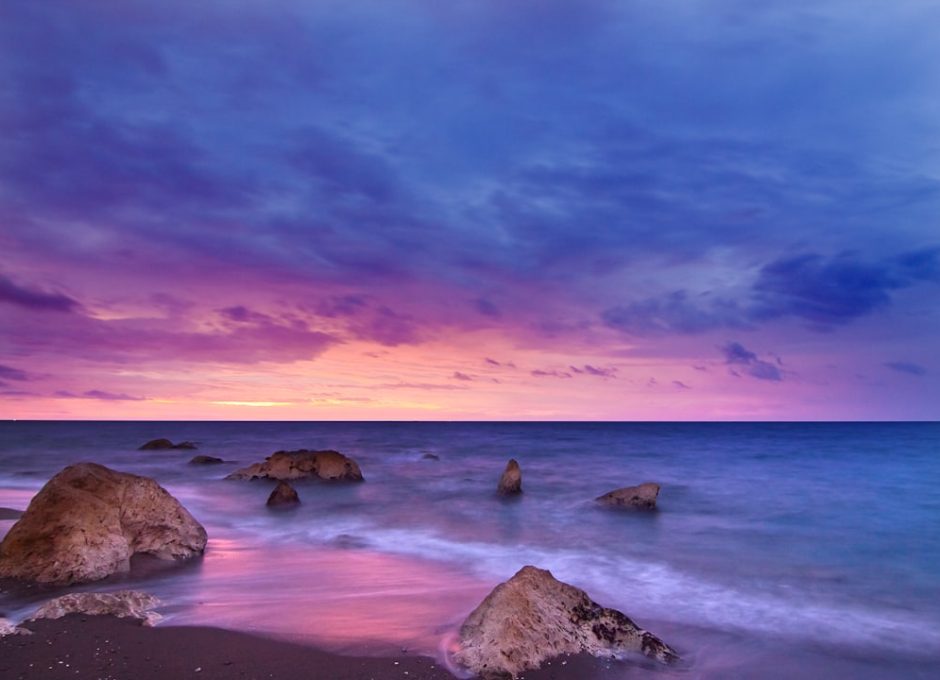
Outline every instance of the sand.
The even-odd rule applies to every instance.
[[[419,680],[452,680],[453,676],[434,659],[419,656],[379,657],[342,656],[307,646],[238,632],[206,627],[144,627],[134,620],[74,615],[57,620],[28,623],[34,635],[17,635],[0,638],[0,678],[7,680],[89,678],[105,680],[228,679],[383,680],[396,679]],[[538,671],[524,674],[527,680],[587,680],[613,677],[608,663],[591,658],[574,657],[556,661]]]

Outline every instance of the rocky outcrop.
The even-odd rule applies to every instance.
[[[272,492],[267,500],[266,504],[269,508],[284,509],[295,507],[300,504],[300,500],[296,491],[291,485],[284,481],[280,481]]]
[[[500,478],[497,489],[498,494],[505,496],[509,496],[522,493],[521,476],[521,470],[518,462],[514,459],[510,459],[507,464],[505,469]]]
[[[180,449],[196,449],[197,445],[195,443],[187,441],[183,441],[175,444],[170,440],[164,438],[160,438],[148,442],[139,447],[139,450],[157,450]]]
[[[422,460],[436,461],[440,461],[440,457],[438,455],[431,453],[426,453],[422,456]]]
[[[0,520],[18,519],[22,516],[23,512],[15,509],[7,508],[0,507]]]
[[[264,479],[291,480],[307,478],[317,478],[329,481],[345,481],[360,482],[364,480],[358,464],[352,459],[338,452],[331,450],[316,451],[308,450],[298,450],[294,451],[278,451],[263,461],[238,470],[227,476],[226,479]]]
[[[190,558],[203,553],[207,540],[206,531],[178,501],[152,479],[115,471],[95,463],[80,463],[65,468],[51,479],[32,500],[24,515],[13,526],[0,544],[0,577],[63,585],[98,580],[114,573],[129,571],[131,556],[141,553],[168,560]]]
[[[677,653],[657,637],[641,628],[619,611],[602,607],[591,600],[584,591],[555,579],[549,571],[526,565],[509,580],[497,586],[467,618],[459,631],[458,644],[454,659],[458,664],[487,679],[514,678],[524,671],[538,668],[545,661],[563,654],[587,653],[601,657],[615,657],[636,651],[663,664],[669,664],[679,660]]]
[[[39,607],[26,621],[33,621],[44,619],[57,619],[72,614],[83,614],[93,616],[112,616],[120,618],[132,618],[142,621],[143,625],[152,626],[163,617],[152,610],[160,604],[159,599],[144,592],[127,590],[107,593],[95,592],[73,593],[52,599]]]
[[[622,488],[607,493],[597,498],[596,501],[607,506],[619,508],[645,510],[652,510],[656,508],[657,497],[660,490],[660,484],[648,482],[635,486]]]
[[[206,455],[197,455],[192,458],[189,462],[190,464],[199,465],[208,465],[221,464],[225,462],[222,458]]]

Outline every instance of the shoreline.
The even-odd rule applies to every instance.
[[[300,672],[306,680],[386,680],[406,678],[410,680],[453,680],[456,676],[437,660],[429,657],[409,654],[376,657],[340,655],[304,644],[219,628],[199,626],[167,626],[147,627],[133,619],[74,614],[55,620],[41,620],[25,624],[32,635],[11,635],[0,638],[0,677],[22,680],[86,677],[106,679],[162,680],[166,678],[197,678],[201,680],[246,678],[294,680]],[[605,671],[624,666],[618,663],[586,656],[561,658],[523,676],[528,680],[587,680],[613,676]]]

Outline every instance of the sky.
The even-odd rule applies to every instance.
[[[3,0],[0,4],[0,418],[357,420],[940,420],[940,150],[940,3],[927,1],[579,0],[225,0],[141,2],[137,0]]]

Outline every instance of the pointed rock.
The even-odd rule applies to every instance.
[[[280,481],[270,495],[266,504],[268,507],[285,509],[290,507],[294,507],[300,504],[300,500],[296,491],[291,485],[284,481]]]
[[[501,495],[508,496],[522,493],[521,476],[521,470],[518,462],[514,459],[510,459],[507,464],[505,469],[500,478],[498,485],[497,492]]]
[[[129,571],[131,555],[142,553],[168,560],[190,558],[203,553],[207,542],[206,531],[177,500],[150,478],[115,471],[95,463],[79,463],[65,468],[51,479],[32,500],[23,516],[13,525],[0,544],[0,577],[63,585],[99,580],[116,572]]]
[[[587,653],[601,657],[614,657],[629,652],[637,652],[666,665],[679,660],[677,653],[656,636],[640,628],[629,618],[617,610],[604,608],[592,601],[584,591],[555,579],[549,571],[526,565],[509,580],[497,586],[467,618],[459,631],[458,650],[453,657],[457,663],[486,679],[515,678],[522,672],[539,668],[543,662],[565,654]]]
[[[652,510],[656,508],[657,499],[660,488],[659,484],[648,482],[635,486],[622,488],[607,493],[597,498],[596,501],[605,505],[612,507],[643,510]]]

